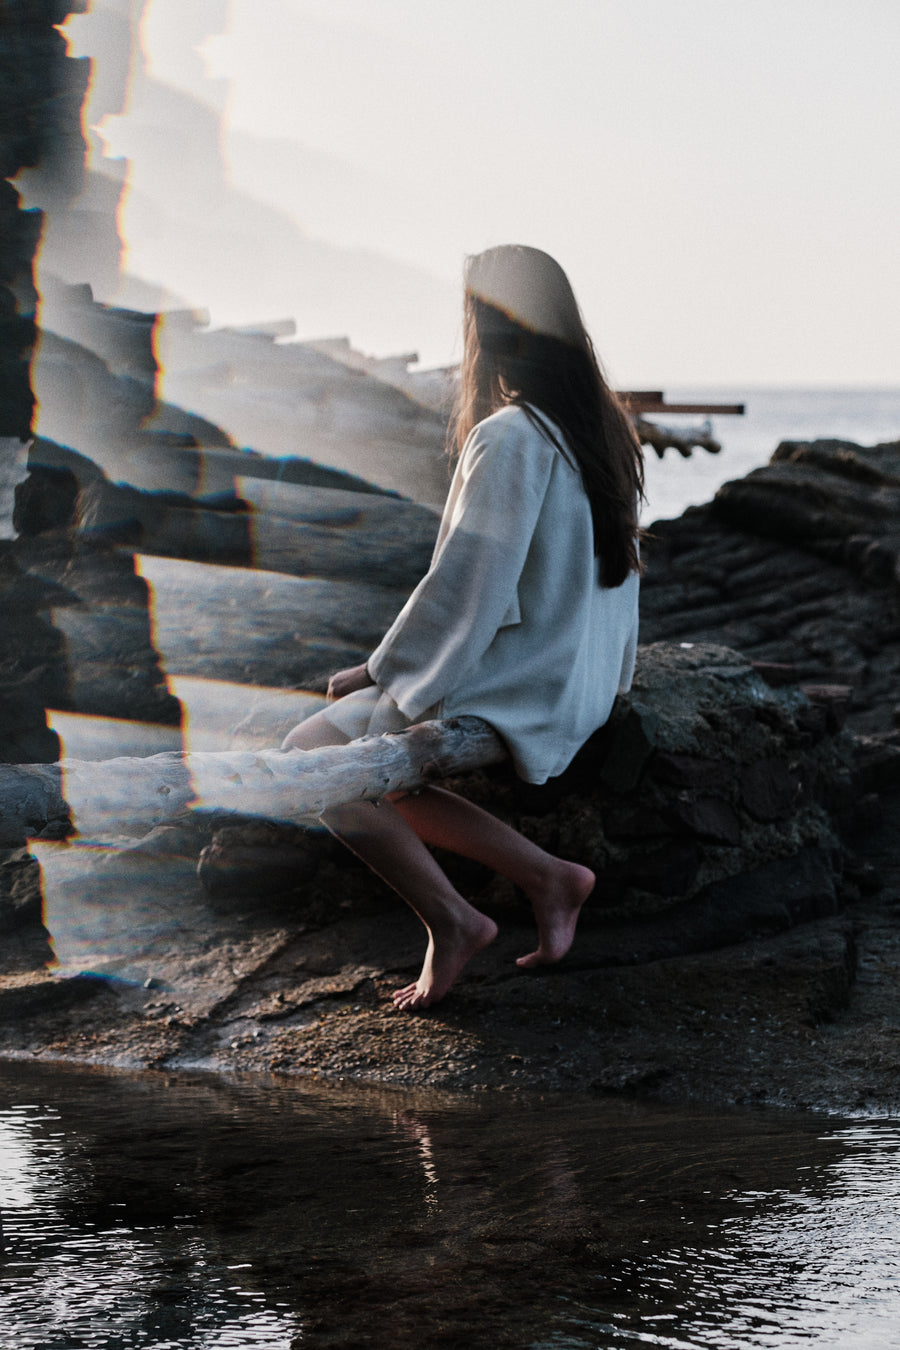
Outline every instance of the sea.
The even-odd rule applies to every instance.
[[[0,1062],[0,1345],[7,1350],[418,1350],[423,1346],[503,1350],[897,1350],[900,1319],[897,1234],[900,1217],[900,1130],[896,1119],[833,1118],[806,1113],[709,1109],[565,1094],[521,1098],[495,1093],[398,1092],[352,1084],[163,1072],[135,1074],[42,1063]]]
[[[868,446],[900,439],[900,386],[888,388],[770,388],[739,386],[666,387],[667,403],[744,403],[744,415],[711,416],[712,435],[723,447],[717,456],[697,449],[688,460],[672,449],[660,461],[651,450],[646,457],[647,502],[642,516],[643,524],[679,516],[687,506],[709,502],[723,482],[735,479],[768,462],[779,443],[788,440],[842,439]],[[706,418],[694,415],[656,415],[652,420],[677,428],[700,425]]]

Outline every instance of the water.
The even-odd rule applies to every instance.
[[[660,462],[652,451],[647,456],[648,503],[643,518],[646,524],[656,519],[678,517],[688,505],[707,503],[723,482],[740,477],[768,461],[781,440],[846,439],[865,446],[900,438],[900,389],[759,389],[735,387],[666,388],[667,402],[745,403],[745,415],[712,417],[713,434],[722,444],[722,452],[716,456],[697,450],[688,461],[671,449]],[[672,425],[696,425],[703,418],[658,416],[655,420]]]
[[[899,1345],[900,1267],[898,1252],[900,1123],[891,1120],[837,1122],[812,1116],[687,1112],[617,1101],[405,1094],[307,1084],[129,1075],[26,1064],[0,1064],[0,1172],[5,1245],[0,1270],[0,1343],[16,1350],[130,1349],[202,1350],[425,1345],[516,1346],[532,1350],[635,1347],[855,1347],[882,1350]]]

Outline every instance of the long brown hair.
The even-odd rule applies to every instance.
[[[465,277],[464,348],[458,392],[450,430],[450,450],[458,453],[475,424],[507,404],[520,405],[544,436],[579,470],[592,512],[594,547],[603,586],[619,586],[632,571],[639,571],[637,507],[644,494],[643,456],[640,443],[620,402],[607,383],[565,272],[548,254],[525,246],[508,244],[467,259]],[[533,410],[543,413],[562,432],[562,444]]]

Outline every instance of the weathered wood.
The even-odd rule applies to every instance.
[[[694,448],[702,448],[711,453],[720,453],[721,445],[712,435],[712,426],[708,421],[698,427],[674,428],[646,420],[643,416],[633,416],[633,423],[641,443],[654,449],[658,457],[662,458],[666,449],[674,448],[685,458],[690,457]]]
[[[505,759],[507,753],[497,734],[478,717],[461,717],[422,723],[400,733],[366,737],[346,745],[325,747],[318,750],[168,753],[142,758],[123,757],[103,762],[68,760],[56,765],[0,765],[0,846],[10,846],[45,832],[57,833],[67,807],[82,839],[106,840],[128,834],[141,834],[196,809],[228,811],[288,822],[319,815],[330,807],[351,801],[377,800],[391,793]]]
[[[662,400],[655,402],[650,401],[642,402],[637,406],[630,404],[632,411],[655,414],[667,414],[738,415],[744,415],[747,406],[742,403],[709,403],[699,402],[669,403]]]
[[[666,403],[663,391],[652,391],[620,391],[618,395],[632,413],[640,414],[647,413],[673,413],[743,415],[745,411],[745,403]]]

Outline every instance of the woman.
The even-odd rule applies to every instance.
[[[537,784],[561,773],[590,734],[607,720],[616,694],[631,683],[637,639],[638,559],[636,509],[644,486],[641,449],[631,426],[601,372],[567,277],[548,254],[522,246],[502,246],[469,259],[466,270],[464,353],[452,432],[459,457],[429,570],[365,665],[335,673],[329,684],[330,705],[290,732],[283,747],[308,749],[405,727],[435,717],[471,714],[482,717],[501,735],[521,779]],[[323,822],[411,905],[429,932],[428,949],[419,979],[392,996],[399,1009],[421,1009],[442,998],[469,959],[496,937],[497,926],[455,891],[425,845],[437,845],[486,864],[520,886],[532,901],[539,945],[517,963],[526,968],[558,961],[571,946],[581,906],[593,889],[595,875],[586,867],[554,857],[478,807],[443,789],[428,787],[379,806],[359,802],[327,811]]]

